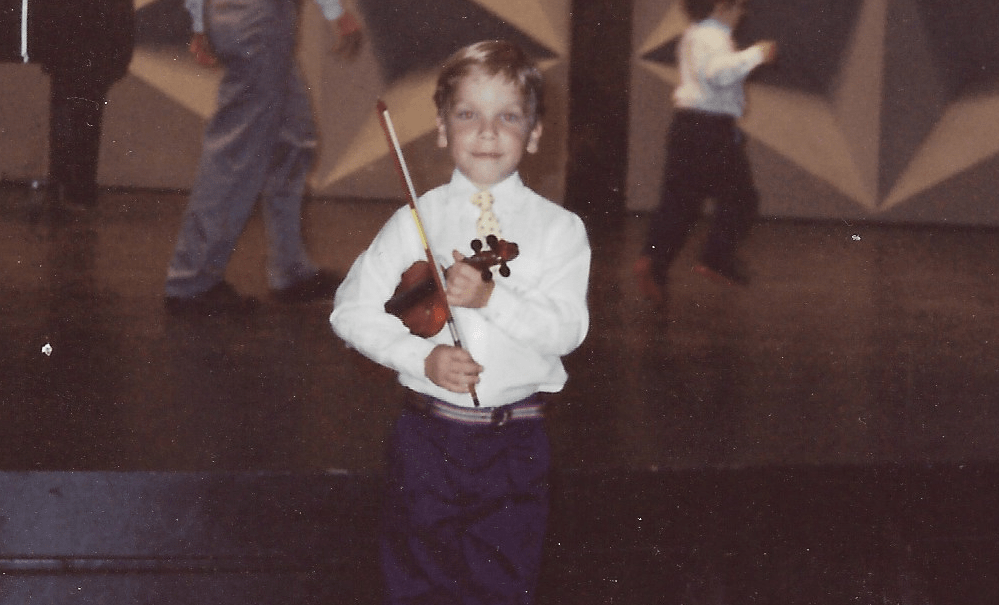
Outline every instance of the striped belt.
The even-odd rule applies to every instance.
[[[544,403],[540,396],[536,395],[523,400],[499,407],[477,408],[454,405],[408,390],[406,400],[407,405],[419,412],[440,418],[470,425],[501,427],[512,421],[538,419],[543,417]]]

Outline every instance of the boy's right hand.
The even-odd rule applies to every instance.
[[[333,49],[335,53],[348,60],[355,58],[358,54],[363,43],[363,36],[360,24],[351,12],[345,11],[333,24],[337,40]]]
[[[483,369],[471,356],[466,350],[454,346],[442,345],[437,345],[425,359],[425,374],[433,383],[447,390],[459,393],[466,393],[471,392],[469,386],[479,383],[479,375]]]
[[[189,44],[189,53],[194,56],[196,63],[202,66],[209,67],[219,67],[219,61],[212,48],[206,33],[194,33]]]
[[[763,63],[773,63],[777,57],[777,45],[775,41],[771,40],[765,40],[757,42],[756,46],[762,50],[764,57]]]

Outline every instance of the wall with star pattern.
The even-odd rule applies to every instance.
[[[968,0],[817,0],[795,3],[772,0],[755,0],[736,36],[741,47],[763,38],[775,39],[781,48],[778,63],[757,69],[747,86],[747,111],[743,121],[764,215],[999,225],[999,194],[995,189],[999,158],[999,45],[994,43],[999,29],[999,4]],[[670,96],[678,79],[674,49],[688,21],[678,1],[635,0],[627,195],[629,208],[644,210],[659,204],[664,134],[670,118]]]
[[[449,156],[436,146],[435,115],[432,94],[439,66],[457,48],[484,38],[505,38],[521,44],[540,64],[546,79],[546,121],[540,152],[527,158],[523,167],[524,179],[545,196],[561,200],[564,188],[570,0],[353,0],[346,2],[361,20],[367,37],[360,56],[348,62],[332,52],[334,39],[315,2],[303,2],[299,56],[308,82],[321,135],[320,150],[310,184],[312,193],[321,196],[356,196],[368,198],[399,198],[405,195],[374,109],[379,98],[387,103],[419,193],[450,178]],[[205,122],[212,113],[222,70],[198,66],[186,52],[190,22],[181,0],[137,0],[137,45],[128,76],[112,89],[106,114],[99,173],[101,185],[174,189],[187,189],[193,180]],[[43,178],[47,170],[47,80],[37,65],[0,64],[0,84],[6,93],[0,103],[0,130],[5,141],[19,141],[0,150],[0,173],[12,181]]]
[[[999,4],[977,0],[816,0],[807,3],[755,0],[738,37],[742,45],[763,37],[776,39],[782,48],[779,63],[761,69],[750,79],[745,126],[764,215],[999,225],[999,197],[995,185],[999,155]],[[563,199],[573,148],[586,148],[587,133],[570,127],[571,34],[582,26],[573,22],[572,0],[354,0],[368,37],[361,57],[347,63],[328,50],[333,40],[315,4],[304,2],[300,53],[322,135],[321,149],[310,185],[314,195],[396,199],[403,195],[373,108],[380,97],[389,105],[419,192],[448,179],[449,159],[435,144],[431,95],[437,67],[456,48],[482,38],[501,37],[517,41],[540,61],[546,76],[549,109],[541,152],[525,161],[525,180],[547,197]],[[213,110],[220,71],[197,66],[187,54],[188,20],[181,0],[136,0],[138,45],[129,75],[111,91],[101,154],[100,182],[109,186],[186,189],[193,179],[204,123]],[[675,44],[687,22],[678,0],[626,0],[617,4],[631,9],[630,64],[618,67],[631,75],[628,96],[627,174],[607,188],[624,192],[623,198],[612,202],[633,211],[649,210],[659,204],[664,134],[671,115],[670,93],[676,82]],[[5,179],[41,179],[46,173],[47,81],[36,65],[0,64],[0,137],[0,172]],[[600,32],[600,21],[581,25]],[[629,44],[608,38],[607,44]]]

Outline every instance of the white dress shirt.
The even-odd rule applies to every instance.
[[[741,117],[744,107],[743,81],[753,69],[765,60],[763,49],[755,45],[741,51],[736,50],[732,37],[731,28],[717,20],[709,18],[689,27],[682,37],[679,48],[680,83],[673,94],[676,107]]]
[[[578,216],[531,191],[515,173],[490,189],[504,239],[519,245],[519,256],[509,263],[510,277],[495,276],[496,285],[485,308],[453,308],[463,347],[484,367],[476,391],[482,407],[495,407],[518,401],[537,392],[558,392],[568,378],[560,358],[580,346],[587,332],[589,317],[586,301],[591,254],[585,228]],[[470,395],[448,391],[432,383],[425,375],[424,361],[437,344],[453,344],[447,326],[436,336],[426,339],[412,335],[398,318],[384,312],[384,303],[391,297],[404,270],[426,256],[408,205],[398,210],[386,223],[366,251],[357,258],[336,295],[330,321],[336,335],[374,361],[398,372],[400,383],[409,388],[455,405],[473,406]],[[456,169],[450,182],[427,193],[416,203],[437,263],[450,266],[454,249],[469,257],[475,236],[479,209],[471,203],[476,187]]]

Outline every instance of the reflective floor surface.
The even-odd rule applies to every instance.
[[[580,547],[550,558],[565,565],[541,590],[550,602],[644,602],[947,603],[946,594],[978,595],[996,588],[997,537],[992,496],[999,454],[999,263],[994,229],[761,220],[741,251],[753,278],[748,288],[724,286],[690,271],[702,233],[697,231],[673,268],[666,307],[654,308],[639,298],[630,273],[645,228],[643,216],[589,225],[594,249],[590,334],[582,347],[566,359],[571,381],[548,411],[556,468],[555,534]],[[254,216],[230,263],[228,279],[240,290],[266,299],[253,316],[208,319],[172,318],[162,308],[163,277],[186,198],[173,192],[107,192],[96,212],[68,214],[46,205],[39,192],[10,184],[0,189],[0,471],[325,472],[380,473],[386,434],[399,408],[399,390],[390,374],[342,346],[328,328],[329,302],[289,305],[267,301],[264,230]],[[308,204],[306,220],[308,245],[319,263],[344,273],[396,204],[330,199]],[[578,524],[599,518],[599,536]],[[769,559],[756,548],[762,544],[779,545]],[[825,552],[808,551],[815,536]]]

